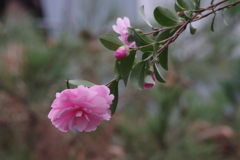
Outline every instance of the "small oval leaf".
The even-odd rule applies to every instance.
[[[129,56],[123,59],[117,59],[115,65],[115,71],[122,77],[120,78],[125,78],[127,75],[128,77],[128,75],[132,69],[134,63],[136,52],[136,50],[131,50]]]
[[[116,50],[121,46],[124,45],[122,41],[120,40],[119,39],[116,35],[110,34],[104,34],[100,36],[100,41],[107,49],[115,51]]]
[[[211,31],[214,32],[214,24],[216,15],[215,13],[211,23]]]
[[[82,85],[86,87],[90,87],[95,85],[97,85],[93,83],[85,80],[81,80],[77,79],[78,80],[68,80],[68,83],[71,85],[77,86]]]
[[[168,48],[169,47],[165,48],[159,56],[158,59],[161,66],[166,70],[168,70]]]
[[[156,62],[154,65],[154,73],[157,80],[162,83],[166,83],[166,82],[162,76],[159,70],[158,69]]]
[[[174,26],[179,24],[180,22],[177,16],[174,14],[169,10],[165,8],[158,6],[160,7],[156,7],[154,11],[154,17],[155,19],[160,25],[169,27]]]
[[[111,114],[112,116],[115,112],[117,108],[118,100],[118,82],[120,81],[116,81],[116,80],[112,82],[108,87],[110,90],[110,94],[113,94],[114,96],[113,102],[112,103],[110,107]]]
[[[190,9],[189,5],[183,0],[176,0],[175,5],[175,9],[178,13],[179,12],[185,11]]]
[[[135,29],[131,29],[133,30],[133,35],[135,43],[136,41],[136,46],[139,47],[144,46],[149,44],[154,40],[150,40],[149,36],[148,38],[147,36],[135,31]],[[153,46],[147,46],[149,47],[145,47],[141,49],[139,49],[143,52],[153,51]]]
[[[135,65],[131,73],[130,77],[130,81],[133,87],[133,88],[137,89],[142,90],[144,86],[144,80],[146,73],[146,68],[145,70],[146,62],[144,61],[141,62]]]
[[[149,26],[153,28],[149,21],[146,17],[144,10],[144,6],[142,5],[138,10],[138,12],[141,17]]]
[[[197,29],[193,27],[191,23],[190,24],[190,32],[193,36],[195,34]]]

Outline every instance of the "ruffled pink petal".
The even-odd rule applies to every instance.
[[[85,129],[87,126],[89,122],[83,115],[82,117],[80,117],[76,118],[76,126],[78,130],[78,131],[82,132],[84,129],[85,131]]]
[[[83,130],[87,132],[88,132],[96,130],[98,124],[99,126],[100,122],[100,119],[96,119],[95,117],[89,116],[90,120],[87,125],[87,127]]]
[[[72,108],[66,108],[62,110],[61,111],[57,117],[58,118],[62,118],[66,116],[70,116],[69,115],[73,116],[75,108],[71,107]]]
[[[48,118],[53,119],[59,118],[58,117],[58,116],[61,112],[61,110],[59,109],[54,109],[56,108],[52,109],[51,110],[48,115]]]
[[[52,122],[60,131],[67,132],[69,129],[69,123],[72,117],[70,116],[69,116],[59,119],[53,119]]]
[[[102,115],[102,119],[106,120],[110,120],[111,116],[111,113],[109,109],[108,108],[106,113]]]
[[[108,94],[110,94],[110,90],[108,89],[109,88],[103,85],[99,86],[94,86],[90,88],[90,90],[95,91],[97,92],[97,96],[99,96],[103,98],[107,101],[107,104],[111,104],[113,99],[114,99],[114,97],[111,93],[111,95]]]
[[[72,117],[69,122],[69,130],[72,130],[74,127],[76,122],[74,121],[76,121],[75,118],[76,117]]]

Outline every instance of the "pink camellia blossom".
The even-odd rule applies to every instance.
[[[121,36],[118,37],[123,43],[130,47],[136,47],[134,40],[133,42],[129,42],[128,40],[129,34],[127,28],[130,27],[131,27],[129,19],[126,17],[122,18],[124,19],[118,18],[116,22],[117,25],[113,25],[112,27],[115,32],[121,35]]]
[[[150,74],[152,75],[147,75],[144,80],[144,89],[148,89],[152,88],[155,84],[155,80],[156,82],[154,74]]]
[[[114,54],[115,58],[119,59],[123,59],[127,57],[129,54],[129,50],[128,46],[122,46],[120,47],[116,50]]]
[[[51,106],[52,108],[49,114],[48,113],[48,118],[52,120],[53,125],[61,131],[65,132],[72,129],[75,125],[79,132],[85,131],[88,132],[96,130],[98,124],[99,125],[101,120],[108,120],[111,118],[111,114],[109,108],[112,103],[113,98],[114,100],[114,95],[110,94],[109,88],[103,85],[96,85],[88,88],[81,85],[74,89],[67,89],[61,92],[56,94],[56,98],[53,102]]]

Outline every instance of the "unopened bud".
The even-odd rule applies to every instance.
[[[183,12],[177,12],[177,16],[181,17],[185,15],[184,14]]]
[[[156,82],[155,78],[154,73],[147,75],[144,80],[144,89],[148,89],[152,88],[155,84],[155,80]]]
[[[114,54],[115,58],[119,59],[123,59],[127,57],[129,54],[129,47],[127,46],[122,46],[120,47],[116,50]]]

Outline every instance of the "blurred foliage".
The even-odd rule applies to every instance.
[[[32,22],[31,18],[21,18],[21,22],[8,18],[0,27],[0,144],[0,160],[41,160],[45,159],[58,160],[131,160],[135,159],[144,160],[184,160],[188,159],[195,160],[233,160],[240,159],[240,147],[238,143],[240,139],[240,112],[239,107],[240,101],[240,78],[239,35],[239,19],[240,13],[238,7],[225,11],[225,17],[230,26],[224,26],[220,16],[216,18],[215,33],[210,33],[210,27],[207,23],[198,29],[196,35],[184,34],[170,47],[170,62],[169,71],[165,73],[167,84],[157,84],[153,89],[140,91],[133,90],[130,86],[120,90],[119,109],[109,122],[103,122],[96,131],[89,133],[79,133],[75,131],[63,133],[55,128],[47,117],[55,93],[66,88],[64,80],[68,78],[73,79],[85,79],[97,84],[103,84],[110,80],[113,76],[114,59],[111,52],[101,48],[97,39],[92,38],[86,39],[80,37],[78,40],[64,39],[56,41],[47,38],[46,33],[42,30],[36,29]]]

